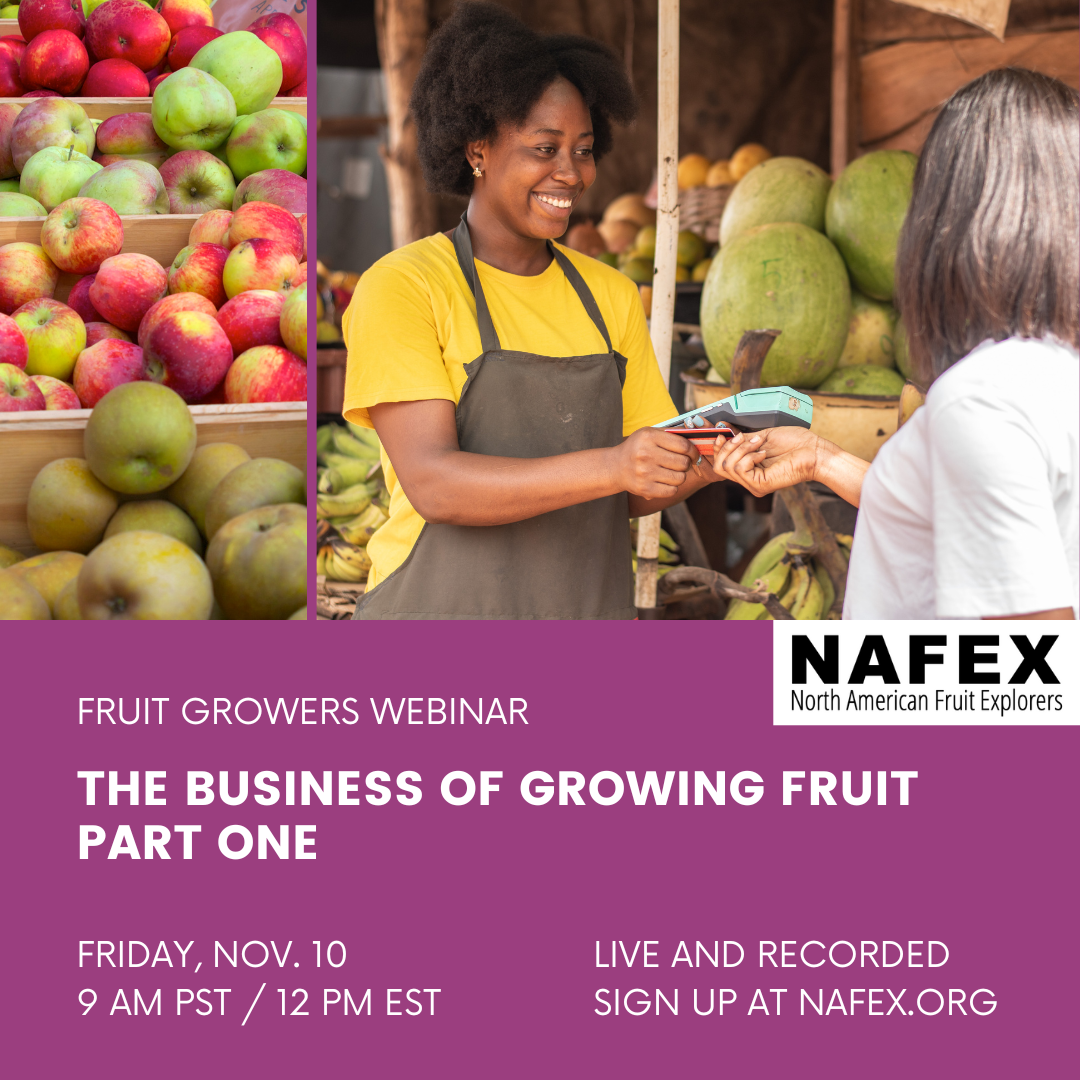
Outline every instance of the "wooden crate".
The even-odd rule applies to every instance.
[[[30,487],[39,470],[48,463],[61,457],[83,457],[83,433],[91,410],[6,414],[0,421],[0,543],[30,554],[34,551],[26,525],[26,505]],[[306,402],[251,405],[204,405],[190,407],[196,423],[199,445],[215,442],[232,442],[243,446],[252,457],[261,456],[281,458],[306,471],[307,451],[307,417]]]
[[[322,413],[341,413],[343,406],[347,350],[343,348],[324,348],[316,349],[317,393],[317,412]]]
[[[989,70],[1010,65],[1026,67],[1057,77],[1074,87],[1080,87],[1080,19],[1075,0],[1012,0],[1004,42],[970,24],[891,0],[834,0],[834,32],[831,165],[834,176],[859,154],[878,149],[903,149],[919,153],[942,104],[954,91]]]

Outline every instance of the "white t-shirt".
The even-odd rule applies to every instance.
[[[935,380],[922,407],[882,446],[863,481],[843,614],[850,619],[981,618],[1072,607],[1075,618],[1080,607],[1080,422],[1080,358],[1075,350],[1047,341],[1010,339],[981,345]]]

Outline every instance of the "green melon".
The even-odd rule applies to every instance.
[[[841,253],[856,287],[869,296],[881,300],[891,301],[894,293],[894,272],[898,239],[912,194],[912,182],[918,158],[906,150],[874,151],[851,162],[833,185],[828,197],[825,213],[825,232]]]
[[[886,396],[898,396],[904,384],[904,378],[894,370],[881,367],[874,364],[864,364],[853,367],[838,368],[816,388],[821,392],[842,393],[857,395]]]
[[[775,329],[782,331],[767,356],[762,375],[762,386],[815,387],[833,370],[846,340],[851,309],[850,286],[842,258],[824,235],[800,223],[772,223],[747,230],[720,249],[708,272],[702,292],[700,317],[705,348],[713,368],[725,381],[729,379],[734,351],[746,330]]]
[[[740,180],[731,193],[721,218],[719,235],[721,245],[725,245],[737,235],[759,225],[777,222],[798,222],[820,232],[825,232],[825,208],[832,182],[823,170],[809,161],[793,157],[776,157],[767,160],[753,168]]]
[[[909,352],[907,333],[903,321],[902,316],[898,316],[895,327],[894,336],[894,347],[896,366],[906,380],[912,379],[912,369]]]
[[[852,289],[852,310],[847,339],[836,368],[842,368],[870,364],[885,368],[895,367],[894,333],[897,315],[895,310],[889,303],[873,300]]]

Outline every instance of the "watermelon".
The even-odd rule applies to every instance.
[[[898,396],[904,384],[904,378],[894,370],[881,367],[874,364],[864,364],[857,366],[837,369],[816,388],[821,392],[840,393],[856,395],[881,396]]]
[[[730,379],[732,360],[739,341],[746,330],[775,329],[782,331],[767,356],[762,373],[762,386],[814,387],[833,371],[846,340],[851,310],[850,285],[842,258],[825,236],[801,223],[773,223],[756,227],[733,238],[712,261],[702,292],[700,314],[704,345],[711,364],[723,381]]]
[[[832,186],[825,208],[825,232],[841,253],[856,287],[872,298],[891,301],[894,293],[894,271],[899,234],[911,199],[913,178],[918,158],[908,151],[887,150],[871,152],[851,162]]]
[[[885,368],[895,367],[894,344],[894,329],[897,316],[894,308],[889,303],[873,300],[852,289],[852,311],[847,340],[837,366],[841,368],[870,364]]]
[[[912,379],[912,368],[909,353],[907,333],[901,315],[896,322],[894,336],[894,347],[896,366],[906,380]]]
[[[722,246],[739,234],[759,225],[776,222],[798,222],[820,232],[825,232],[825,206],[832,182],[823,170],[809,161],[793,157],[778,157],[767,160],[750,170],[734,188],[725,206],[720,224],[719,238]]]

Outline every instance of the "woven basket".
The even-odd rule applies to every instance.
[[[703,186],[688,189],[680,193],[680,228],[692,231],[703,237],[707,242],[714,243],[718,242],[720,220],[726,203],[734,185],[724,185],[712,188]]]

